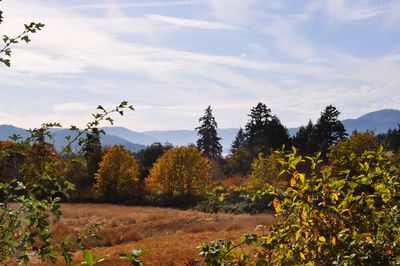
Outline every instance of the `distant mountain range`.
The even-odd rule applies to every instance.
[[[102,137],[101,142],[103,146],[110,146],[118,144],[123,144],[128,149],[135,152],[155,142],[159,142],[164,143],[168,142],[174,145],[186,145],[190,143],[196,143],[198,137],[195,130],[178,130],[156,131],[136,132],[123,127],[102,127],[107,134]],[[372,130],[377,134],[384,133],[391,129],[397,128],[400,123],[400,110],[387,109],[368,113],[356,119],[348,119],[342,120],[349,134],[355,130],[361,131]],[[228,128],[226,129],[218,129],[218,135],[222,138],[221,143],[225,154],[229,153],[230,146],[236,135],[238,129],[234,128]],[[29,135],[24,129],[15,127],[11,125],[0,125],[0,140],[5,140],[13,134],[19,134],[24,138]],[[61,150],[66,144],[65,136],[69,134],[69,129],[54,129],[55,138],[53,142],[58,150]],[[299,128],[289,128],[289,133],[294,136]]]
[[[138,144],[133,143],[129,141],[118,136],[106,134],[101,137],[101,142],[103,146],[111,146],[115,145],[120,144],[124,145],[125,147],[133,152],[136,152],[146,147],[146,145]],[[52,132],[54,134],[54,138],[51,142],[55,145],[55,148],[59,151],[63,149],[67,144],[66,135],[71,135],[72,139],[77,133],[72,133],[67,129],[53,129]],[[20,135],[24,139],[28,137],[29,133],[24,129],[20,128],[10,125],[0,125],[0,140],[7,140],[11,135],[16,134]],[[74,148],[77,149],[76,145]]]

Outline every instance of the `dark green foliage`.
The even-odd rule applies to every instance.
[[[232,145],[231,153],[227,159],[228,163],[226,171],[229,174],[248,174],[251,168],[251,163],[258,155],[260,153],[267,155],[274,149],[279,149],[283,146],[290,146],[291,143],[287,128],[283,126],[279,119],[276,115],[271,115],[271,111],[264,103],[258,103],[257,106],[252,108],[249,116],[250,118],[245,127],[245,130],[240,129]]]
[[[11,65],[11,60],[10,62],[11,55],[12,49],[11,51],[11,46],[19,43],[22,41],[26,42],[24,43],[28,43],[31,41],[29,37],[29,35],[41,30],[45,25],[41,23],[35,23],[33,22],[29,24],[24,24],[25,30],[16,37],[10,37],[4,34],[2,39],[4,44],[4,47],[0,49],[0,62],[8,67],[12,66]],[[0,25],[3,21],[3,13],[4,12],[0,11]]]
[[[222,156],[222,146],[220,143],[221,138],[218,137],[217,130],[217,124],[212,114],[212,110],[210,106],[208,106],[205,111],[205,115],[198,120],[202,124],[196,128],[199,138],[197,141],[197,147],[202,151],[204,155],[211,159],[220,159]]]
[[[95,182],[95,174],[97,171],[99,167],[103,153],[101,144],[100,139],[100,133],[86,133],[87,144],[82,151],[83,151],[83,154],[86,161],[87,173],[87,182],[86,182],[82,184],[84,187],[88,187],[92,186]]]
[[[139,162],[140,167],[139,172],[139,179],[141,184],[143,184],[145,179],[149,174],[149,172],[153,165],[157,160],[160,156],[162,156],[165,152],[173,147],[172,144],[168,143],[162,144],[158,142],[156,142],[149,146],[144,149],[140,150],[137,154],[136,152],[136,157]]]
[[[339,140],[345,138],[347,134],[344,126],[338,118],[340,112],[334,106],[330,105],[325,108],[317,122],[315,126],[316,130],[316,134],[317,146],[321,153],[323,158],[325,158],[329,147],[334,144]]]
[[[253,159],[259,152],[267,154],[273,149],[280,148],[284,145],[289,144],[289,135],[287,130],[281,123],[278,117],[274,115],[271,115],[271,111],[266,105],[262,103],[258,103],[257,106],[251,109],[251,113],[249,115],[250,118],[248,122],[245,127],[246,141],[246,145],[250,150],[253,155]]]
[[[231,152],[232,154],[237,151],[237,150],[245,145],[246,141],[246,136],[242,128],[240,128],[233,142],[232,143],[231,148]]]
[[[400,124],[399,124],[397,129],[392,129],[388,130],[388,132],[384,134],[381,134],[377,136],[379,140],[381,140],[387,149],[392,151],[395,152],[400,152]]]
[[[228,191],[220,188],[222,187],[218,187],[206,197],[208,198],[197,203],[194,207],[195,210],[212,213],[218,213],[218,212],[239,214],[244,213],[248,213],[252,214],[261,213],[269,211],[272,211],[271,203],[274,197],[265,197],[261,200],[254,201],[239,187],[234,187]]]
[[[316,152],[318,148],[317,149],[318,146],[316,136],[317,132],[316,131],[316,127],[312,122],[310,119],[308,123],[306,126],[301,126],[295,136],[293,140],[295,146],[299,149],[302,154],[310,155]]]

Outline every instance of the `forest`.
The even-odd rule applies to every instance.
[[[247,122],[237,133],[229,154],[224,156],[217,131],[218,125],[211,106],[207,106],[197,128],[198,142],[185,146],[174,146],[168,143],[155,143],[134,154],[122,145],[101,146],[101,136],[106,133],[100,128],[105,123],[113,125],[116,116],[124,116],[135,108],[125,100],[113,108],[98,107],[85,127],[70,126],[71,135],[67,137],[67,144],[62,151],[57,151],[51,142],[53,129],[62,127],[61,123],[44,123],[39,127],[28,130],[29,138],[13,135],[6,141],[0,141],[0,264],[5,265],[29,264],[35,265],[201,265],[400,265],[400,125],[383,134],[376,134],[372,131],[348,133],[339,118],[340,112],[334,105],[324,107],[315,123],[310,120],[293,136],[266,104],[260,102],[250,109]],[[1,67],[11,67],[13,46],[21,42],[30,43],[30,36],[45,27],[41,22],[24,25],[24,31],[15,37],[3,36],[4,45],[0,52]],[[178,248],[175,253],[165,254],[165,246]],[[0,25],[4,18],[0,10]]]

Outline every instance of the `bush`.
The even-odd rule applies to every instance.
[[[289,154],[285,154],[281,162],[284,172],[291,176],[290,185],[286,190],[282,191],[270,186],[265,192],[275,197],[273,203],[276,214],[286,219],[274,225],[266,235],[261,236],[254,234],[243,236],[242,241],[236,246],[230,241],[215,241],[210,244],[205,244],[200,255],[206,258],[207,265],[242,265],[246,264],[267,265],[398,265],[400,261],[400,167],[384,157],[383,148],[379,148],[375,151],[366,151],[359,157],[342,157],[335,163],[339,166],[355,165],[356,169],[346,169],[335,172],[330,164],[323,165],[319,155],[312,157],[306,157],[298,156],[296,150]],[[235,252],[235,248],[246,244],[253,244],[257,246],[255,253],[249,254],[241,252]],[[299,170],[299,165],[307,160],[311,168],[306,173]]]

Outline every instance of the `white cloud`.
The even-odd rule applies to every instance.
[[[53,106],[53,108],[55,111],[64,112],[71,112],[82,111],[86,111],[93,110],[93,105],[86,103],[72,102],[68,102],[70,103],[64,103],[57,105]]]
[[[130,2],[112,3],[92,4],[88,4],[74,5],[66,7],[65,9],[74,10],[74,9],[81,10],[105,9],[109,9],[132,8],[158,8],[176,6],[185,6],[201,4],[201,1],[189,0],[182,0],[180,1],[150,1],[134,2],[128,3]]]
[[[299,34],[298,27],[301,27],[302,20],[295,20],[284,18],[279,19],[274,19],[264,28],[263,32],[271,37],[275,43],[276,47],[281,50],[286,54],[290,55],[295,58],[298,58],[306,60],[316,57],[314,50],[310,42],[304,37]]]
[[[323,8],[325,8],[329,15],[334,18],[343,21],[349,21],[370,19],[371,18],[384,15],[387,16],[400,18],[399,10],[400,6],[400,1],[398,0],[375,1],[369,0],[357,0],[353,1],[339,0],[326,0]]]
[[[235,27],[228,25],[220,23],[206,21],[202,20],[186,19],[175,17],[164,16],[155,14],[151,14],[146,16],[149,19],[173,25],[184,27],[189,27],[203,29],[223,30],[226,29],[235,29]]]
[[[156,14],[139,16],[132,18],[120,13],[102,17],[86,17],[75,10],[49,8],[21,1],[5,2],[10,9],[3,29],[12,32],[18,31],[21,24],[28,20],[44,21],[47,25],[28,46],[19,46],[14,51],[12,68],[0,72],[1,87],[0,92],[4,100],[7,87],[38,92],[38,98],[33,98],[28,116],[22,117],[20,112],[7,110],[7,106],[0,108],[2,122],[33,126],[45,121],[60,121],[66,124],[85,122],[87,114],[92,110],[87,101],[112,105],[124,98],[136,106],[136,111],[123,120],[122,124],[136,130],[191,128],[197,125],[197,117],[209,103],[218,110],[218,122],[221,127],[239,126],[246,122],[249,109],[260,101],[265,101],[287,126],[297,126],[318,115],[325,105],[333,103],[343,110],[343,117],[353,117],[373,108],[399,108],[400,66],[400,55],[395,53],[367,59],[341,53],[315,51],[312,41],[304,37],[301,32],[302,24],[310,19],[310,15],[291,15],[281,16],[260,14],[256,7],[263,1],[220,1],[208,2],[214,5],[213,13],[220,23],[210,22],[206,16],[202,19],[186,19]],[[185,27],[208,29],[230,29],[230,23],[239,27],[262,17],[270,23],[263,26],[271,41],[263,43],[263,38],[246,40],[244,46],[258,52],[257,58],[241,47],[239,53],[248,53],[243,57],[218,53],[194,52],[163,45],[164,36],[175,38],[176,28]],[[296,60],[291,63],[278,58],[282,55],[289,55]],[[16,103],[21,110],[28,110],[24,103]],[[225,47],[237,45],[228,40]],[[276,45],[278,52],[272,49],[271,43]],[[244,35],[256,34],[247,30]],[[42,95],[49,95],[45,102]],[[343,11],[338,5],[335,10]]]

